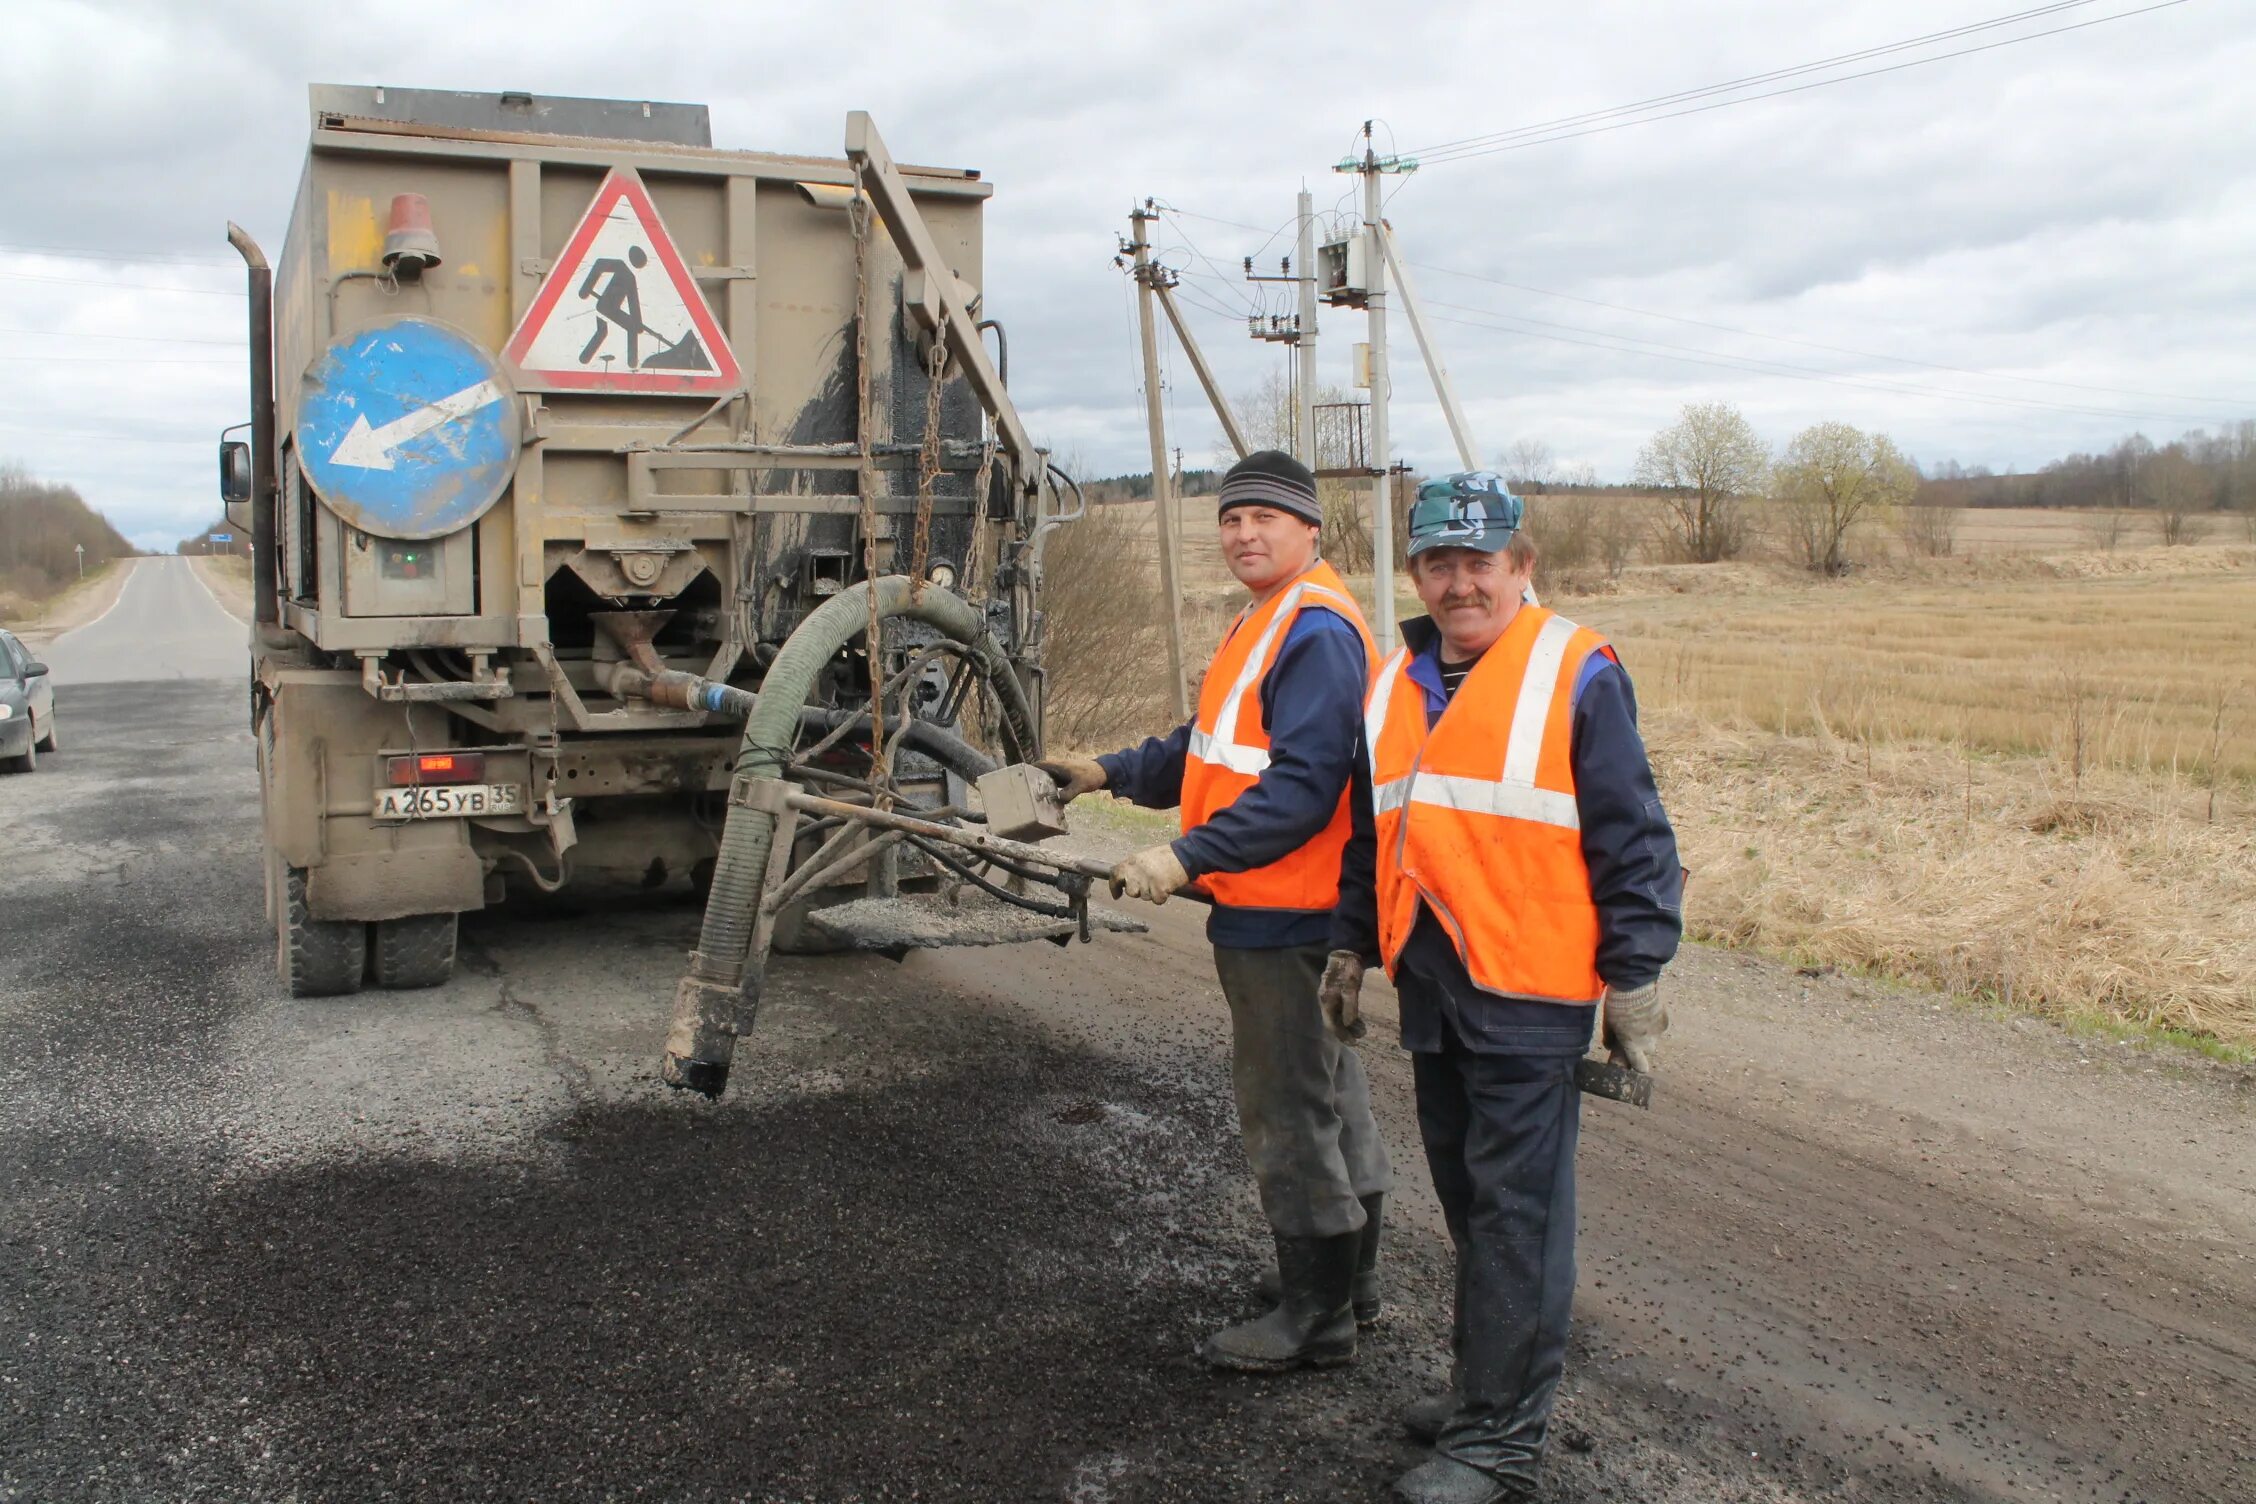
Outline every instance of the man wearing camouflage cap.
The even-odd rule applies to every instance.
[[[1379,668],[1365,712],[1340,893],[1320,1002],[1337,1032],[1360,1033],[1358,994],[1366,965],[1382,961],[1399,990],[1402,1045],[1412,1052],[1421,1137],[1458,1258],[1452,1389],[1411,1407],[1404,1425],[1435,1453],[1395,1483],[1395,1497],[1418,1504],[1484,1504],[1532,1498],[1565,1352],[1574,1276],[1574,1161],[1580,1114],[1573,1066],[1588,1047],[1600,1002],[1613,1055],[1643,1071],[1667,1022],[1656,984],[1680,937],[1681,868],[1636,723],[1630,679],[1601,637],[1526,599],[1536,556],[1519,501],[1492,472],[1469,472],[1422,485],[1410,516],[1408,566],[1428,616],[1402,623],[1403,648]]]

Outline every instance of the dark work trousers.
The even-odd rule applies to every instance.
[[[1575,1279],[1576,1212],[1574,1167],[1580,1113],[1572,1053],[1474,1053],[1445,1025],[1438,1050],[1413,1054],[1418,1115],[1430,1171],[1458,1255],[1457,1374],[1459,1408],[1437,1442],[1438,1452],[1505,1480],[1534,1483],[1563,1366]]]
[[[1279,1237],[1320,1237],[1356,1232],[1366,1221],[1360,1198],[1391,1189],[1391,1169],[1370,1108],[1368,1085],[1358,1054],[1330,1036],[1316,995],[1329,947],[1317,944],[1273,949],[1214,948],[1217,973],[1230,1009],[1233,1032],[1233,1079],[1243,1141],[1266,1217]]]

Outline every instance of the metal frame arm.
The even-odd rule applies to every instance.
[[[1017,462],[1022,482],[1030,491],[1042,488],[1044,472],[1036,447],[1021,421],[967,307],[963,286],[939,251],[930,230],[913,203],[909,189],[867,112],[853,111],[847,117],[845,152],[861,173],[868,192],[909,273],[907,299],[910,311],[922,327],[947,341],[951,354],[994,419],[1002,446]]]

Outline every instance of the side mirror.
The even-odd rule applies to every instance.
[[[24,665],[23,674],[25,678],[43,677],[49,673],[49,668],[43,661],[31,660]]]
[[[223,441],[220,447],[220,491],[224,504],[233,505],[249,501],[252,495],[253,469],[249,444],[239,441]]]

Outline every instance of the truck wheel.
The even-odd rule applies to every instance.
[[[359,990],[367,960],[366,925],[351,921],[320,921],[311,917],[307,902],[305,869],[293,867],[286,870],[282,921],[279,926],[279,968],[292,996],[301,998],[345,994]]]
[[[56,716],[51,710],[45,722],[45,735],[36,741],[36,751],[54,753],[59,751],[59,734],[56,727]]]
[[[441,985],[449,979],[455,959],[458,916],[452,912],[382,921],[375,925],[371,958],[373,977],[377,984],[388,989],[426,988]]]

